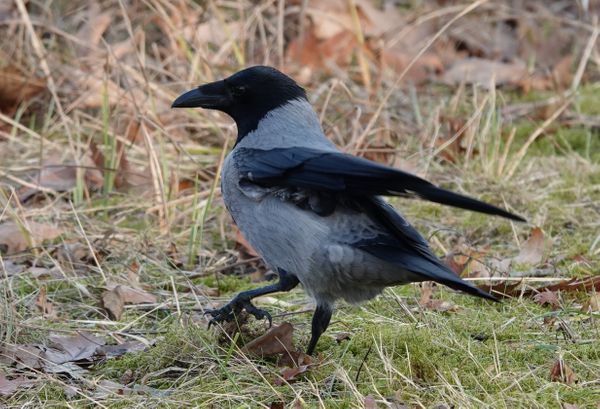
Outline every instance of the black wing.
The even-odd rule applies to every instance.
[[[295,147],[266,150],[239,148],[235,153],[235,159],[242,176],[255,183],[264,186],[295,187],[335,193],[342,193],[352,196],[374,196],[378,195],[407,196],[414,195],[433,202],[488,214],[501,216],[515,221],[526,221],[523,218],[490,204],[437,187],[429,182],[414,175],[364,159],[343,153],[306,148]]]
[[[357,199],[362,209],[381,225],[386,227],[387,233],[371,239],[364,240],[354,244],[354,246],[378,258],[399,266],[420,276],[425,280],[432,280],[469,294],[496,301],[497,298],[469,283],[464,281],[451,270],[433,253],[428,244],[423,238],[393,207],[377,197]]]

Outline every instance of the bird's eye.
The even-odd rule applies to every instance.
[[[231,91],[234,96],[239,96],[243,95],[246,91],[246,87],[244,86],[236,86],[232,88]]]

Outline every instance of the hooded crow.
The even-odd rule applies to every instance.
[[[251,304],[252,298],[275,292],[292,290],[299,282],[316,303],[307,353],[312,354],[320,336],[328,327],[336,300],[343,299],[351,304],[366,301],[381,293],[385,287],[431,280],[475,296],[495,300],[493,296],[462,280],[436,257],[425,240],[382,196],[408,196],[519,221],[524,219],[498,207],[440,188],[414,175],[339,151],[323,132],[317,115],[307,99],[305,90],[289,77],[271,67],[254,65],[225,79],[200,86],[179,96],[171,106],[177,108],[201,107],[225,112],[236,122],[238,133],[235,145],[224,161],[221,177],[221,190],[226,207],[244,236],[279,278],[277,283],[238,294],[224,307],[209,311],[213,323],[232,319],[243,309],[258,319],[272,319],[268,312]]]

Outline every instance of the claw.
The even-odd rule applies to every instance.
[[[273,326],[272,325],[272,317],[268,311],[255,307],[254,305],[249,302],[248,303],[248,304],[244,307],[248,313],[253,315],[257,320],[267,319],[269,323],[269,327]]]
[[[208,310],[204,312],[204,315],[211,315],[212,317],[208,324],[208,328],[218,323],[225,321],[230,321],[235,318],[236,315],[244,309],[258,320],[267,319],[271,328],[272,324],[272,317],[268,311],[258,308],[251,303],[249,299],[238,299],[237,297],[221,308],[217,309]]]

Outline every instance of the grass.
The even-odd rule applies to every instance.
[[[432,311],[419,305],[420,288],[415,285],[387,289],[383,295],[361,306],[340,305],[320,343],[312,367],[287,383],[274,360],[247,357],[239,347],[265,331],[265,323],[250,319],[233,341],[219,328],[207,329],[203,311],[225,302],[239,291],[263,285],[260,266],[241,257],[231,219],[223,207],[216,176],[235,132],[229,119],[207,111],[170,111],[169,104],[179,91],[231,73],[245,62],[281,64],[279,45],[297,30],[295,5],[282,10],[273,5],[255,9],[243,4],[215,1],[205,5],[186,1],[175,6],[154,0],[136,6],[107,1],[98,11],[84,2],[53,2],[47,9],[32,1],[28,9],[32,22],[44,21],[51,34],[35,30],[47,53],[36,52],[24,23],[15,25],[16,34],[1,43],[2,50],[32,72],[42,57],[51,69],[58,94],[25,100],[11,113],[2,112],[0,134],[0,221],[51,223],[65,230],[59,238],[42,243],[26,234],[36,248],[8,255],[0,253],[0,346],[46,342],[50,334],[70,334],[85,330],[103,336],[111,344],[140,339],[151,346],[147,350],[93,363],[81,379],[8,365],[0,358],[0,374],[11,377],[22,374],[39,380],[32,386],[0,399],[0,407],[279,407],[361,408],[372,398],[379,407],[548,408],[578,407],[595,409],[600,402],[600,357],[598,311],[582,311],[591,294],[559,294],[559,306],[541,305],[528,297],[514,297],[496,305],[437,287],[433,296],[458,306],[455,312]],[[348,152],[364,152],[381,161],[410,168],[438,184],[509,208],[527,218],[530,224],[520,224],[413,200],[390,200],[430,241],[437,255],[468,248],[485,251],[484,264],[517,256],[533,225],[542,227],[549,243],[544,263],[513,265],[510,274],[527,279],[554,279],[597,275],[600,258],[598,239],[600,191],[600,139],[598,131],[598,57],[578,61],[587,69],[563,114],[543,125],[558,106],[546,102],[566,94],[559,90],[524,93],[509,89],[448,88],[433,84],[394,90],[395,77],[382,74],[369,53],[359,53],[346,70],[319,71],[307,87],[328,136]],[[290,292],[257,299],[257,305],[272,311],[275,323],[292,322],[296,347],[305,349],[310,335],[311,303],[300,288]],[[24,203],[16,199],[23,183],[35,183],[36,172],[48,159],[56,166],[69,162],[78,165],[76,179],[66,192],[50,187]],[[136,282],[159,298],[156,303],[127,305],[119,321],[111,321],[99,303],[107,282],[128,285]],[[221,40],[201,42],[187,28],[213,18],[224,31]],[[551,378],[552,367],[561,360],[578,376],[572,384]],[[44,317],[35,304],[43,287],[58,317]],[[459,149],[453,162],[444,159],[438,140],[456,139]],[[82,30],[102,26],[101,12],[108,13],[111,24],[97,37]],[[105,168],[101,184],[91,188],[89,168]],[[101,163],[92,162],[88,141],[93,140],[104,155]],[[353,34],[368,42],[357,18],[353,13]],[[416,16],[429,16],[426,4],[407,7]],[[9,274],[8,263],[24,266],[22,273]],[[236,34],[237,23],[244,26],[241,37]],[[580,34],[585,43],[591,26]],[[540,135],[524,149],[535,132]],[[27,21],[18,11],[16,21]],[[449,120],[462,124],[456,130]],[[63,16],[60,24],[52,16]]]

